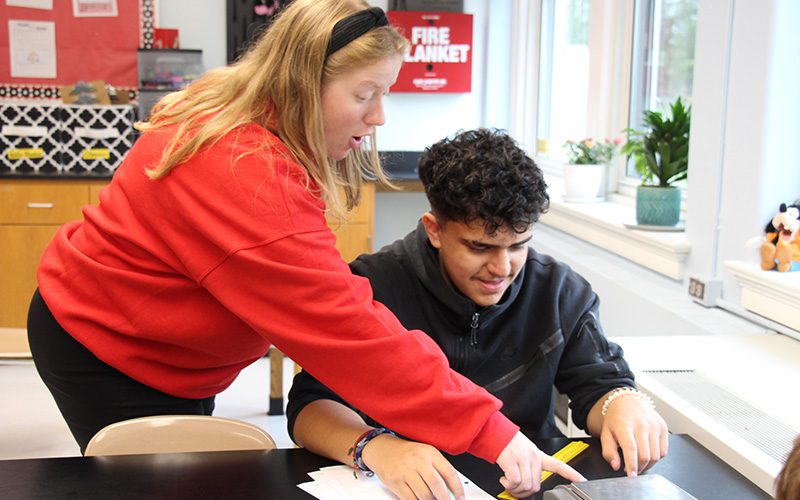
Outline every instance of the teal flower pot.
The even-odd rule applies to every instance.
[[[642,225],[667,226],[675,226],[679,221],[681,201],[681,193],[680,188],[674,187],[638,186],[636,194],[636,210],[637,224]]]

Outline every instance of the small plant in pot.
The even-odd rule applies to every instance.
[[[595,141],[589,137],[578,142],[569,140],[563,146],[567,151],[568,163],[563,164],[563,175],[565,192],[564,200],[575,202],[589,202],[602,201],[605,194],[605,180],[606,166],[613,158],[619,145],[622,141],[620,137],[614,140]]]
[[[642,184],[637,187],[636,205],[637,225],[674,226],[679,222],[681,195],[680,188],[674,185],[679,181],[687,179],[691,108],[684,105],[679,96],[671,106],[671,116],[665,118],[660,112],[648,110],[644,112],[643,130],[625,129],[628,138],[621,150],[624,155],[633,156],[635,167],[641,176]]]

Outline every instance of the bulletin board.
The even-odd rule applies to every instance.
[[[52,9],[9,6],[4,0],[0,5],[0,76],[0,98],[58,98],[58,89],[63,85],[73,84],[79,80],[102,80],[111,85],[126,90],[137,89],[137,49],[141,46],[142,34],[141,14],[145,1],[121,0],[116,1],[117,15],[113,17],[76,17],[73,12],[73,0],[52,0]],[[56,54],[56,78],[11,77],[9,26],[11,20],[15,21],[54,22]],[[151,8],[153,3],[147,2]]]

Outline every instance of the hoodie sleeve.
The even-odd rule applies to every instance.
[[[606,339],[598,318],[599,299],[593,294],[593,300],[588,308],[581,315],[568,336],[556,379],[556,387],[560,392],[569,396],[575,424],[585,430],[588,414],[594,404],[606,393],[615,387],[634,387],[634,376],[623,356],[623,351],[620,346]]]

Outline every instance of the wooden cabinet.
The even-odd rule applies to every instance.
[[[25,328],[28,305],[36,284],[36,269],[43,251],[57,230],[63,223],[81,218],[81,208],[90,202],[90,185],[98,181],[0,179],[0,269],[3,273],[0,288],[0,327],[11,328]]]
[[[0,328],[25,328],[28,306],[32,294],[36,287],[36,270],[43,251],[59,227],[66,222],[80,219],[82,206],[98,203],[98,192],[107,184],[108,180],[91,180],[9,179],[0,179],[0,277]],[[373,184],[365,185],[361,203],[343,223],[329,222],[337,238],[337,246],[344,260],[349,261],[361,254],[372,250],[375,189]]]
[[[329,218],[328,223],[335,235],[337,240],[336,245],[339,250],[344,261],[349,262],[353,260],[362,253],[367,253],[372,251],[374,228],[374,213],[375,187],[372,183],[364,185],[360,202],[348,215],[345,221],[339,221]]]

